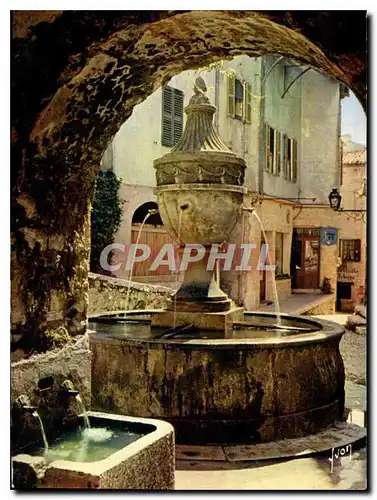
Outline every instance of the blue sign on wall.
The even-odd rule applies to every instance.
[[[337,229],[333,228],[321,228],[320,233],[320,238],[321,244],[326,245],[333,245],[337,244]]]

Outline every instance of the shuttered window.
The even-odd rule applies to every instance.
[[[230,76],[229,78],[228,76],[228,113],[231,117],[235,117],[235,78],[234,76]]]
[[[292,182],[296,182],[297,180],[297,141],[296,139],[292,139],[291,142],[292,142],[291,146],[292,154],[292,175],[291,180]]]
[[[297,182],[298,162],[298,151],[297,140],[289,138],[288,136],[284,134],[283,139],[283,153],[282,157],[283,161],[283,175],[286,180],[293,182]]]
[[[281,133],[277,131],[276,132],[275,136],[276,138],[276,143],[275,152],[276,156],[275,163],[275,172],[274,170],[275,175],[280,176],[281,170]]]
[[[251,123],[252,108],[251,97],[251,85],[238,79],[234,75],[228,76],[228,113],[231,117],[240,119],[247,123]]]
[[[273,134],[271,134],[272,128],[267,124],[265,124],[265,139],[266,139],[265,143],[266,147],[265,154],[265,170],[268,172],[272,172],[273,156]]]
[[[274,175],[279,176],[281,171],[281,133],[267,124],[265,126],[266,148],[265,156],[266,154],[265,169],[266,171],[271,173]]]
[[[245,82],[244,87],[245,96],[244,103],[244,118],[247,123],[251,123],[252,106],[251,105],[251,85]]]
[[[162,102],[162,134],[161,141],[162,145],[170,147],[175,146],[181,137],[183,132],[183,113],[184,93],[180,90],[167,86],[163,87]]]
[[[288,180],[288,146],[289,140],[287,135],[285,133],[283,136],[283,174],[284,178]]]

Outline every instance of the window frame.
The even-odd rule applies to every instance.
[[[290,182],[297,183],[298,163],[298,144],[296,139],[290,137],[286,134],[283,134],[283,175],[284,179]]]
[[[266,122],[265,131],[266,144],[265,155],[265,170],[275,176],[281,176],[281,140],[282,134],[276,129],[272,127]]]
[[[243,122],[243,123],[251,124],[252,114],[251,89],[251,84],[234,75],[230,75],[232,76],[228,76],[228,116]],[[236,81],[242,86],[242,100],[236,97]],[[236,100],[241,101],[242,115],[236,115]]]
[[[361,262],[361,239],[349,238],[342,238],[344,239],[340,239],[340,254],[342,262]],[[349,245],[353,244],[353,248],[349,248],[347,253],[352,254],[350,253],[354,253],[353,258],[349,258],[345,257],[345,251],[346,253],[345,247]],[[358,254],[356,259],[356,253]]]

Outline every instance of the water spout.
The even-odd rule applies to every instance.
[[[281,321],[281,317],[280,304],[278,295],[275,274],[275,270],[271,271],[272,281],[272,286],[274,297],[275,308],[275,312],[277,317],[277,324],[279,328],[282,326]],[[271,256],[270,256],[268,240],[266,234],[263,224],[258,214],[254,210],[250,213],[256,218],[258,222],[266,244],[267,244],[268,251],[267,254],[269,262],[271,263]]]
[[[78,391],[74,389],[73,383],[69,380],[65,380],[62,385],[62,391],[66,394],[71,397],[78,397],[76,396],[80,393]]]
[[[154,215],[159,214],[159,210],[157,209],[149,209],[148,212],[148,217],[152,215]]]
[[[126,296],[126,301],[125,310],[129,310],[129,303],[131,287],[133,273],[133,269],[135,261],[136,253],[134,253],[133,256],[130,268],[130,271],[128,279],[128,284]],[[156,209],[149,209],[143,220],[139,229],[138,235],[136,241],[136,248],[138,248],[139,243],[142,231],[146,222],[149,217],[158,213],[160,212]]]
[[[32,413],[36,411],[36,406],[31,405],[30,400],[28,396],[23,394],[24,395],[21,395],[16,399],[14,403],[14,407],[18,410],[23,413]]]

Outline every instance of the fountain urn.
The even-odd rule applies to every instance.
[[[227,148],[220,138],[213,125],[213,118],[216,108],[211,105],[206,94],[206,84],[200,76],[195,82],[194,93],[185,109],[187,120],[183,135],[172,151],[154,161],[157,184],[156,192],[161,218],[170,236],[180,244],[180,253],[191,251],[195,254],[195,249],[189,250],[186,245],[202,245],[205,249],[203,258],[195,262],[190,262],[184,276],[183,282],[174,296],[168,309],[175,308],[178,313],[224,313],[234,308],[234,304],[220,288],[212,269],[207,269],[208,258],[212,245],[228,242],[234,228],[239,219],[246,189],[243,187],[246,165],[245,161]],[[181,314],[178,323],[188,322],[187,316]]]

